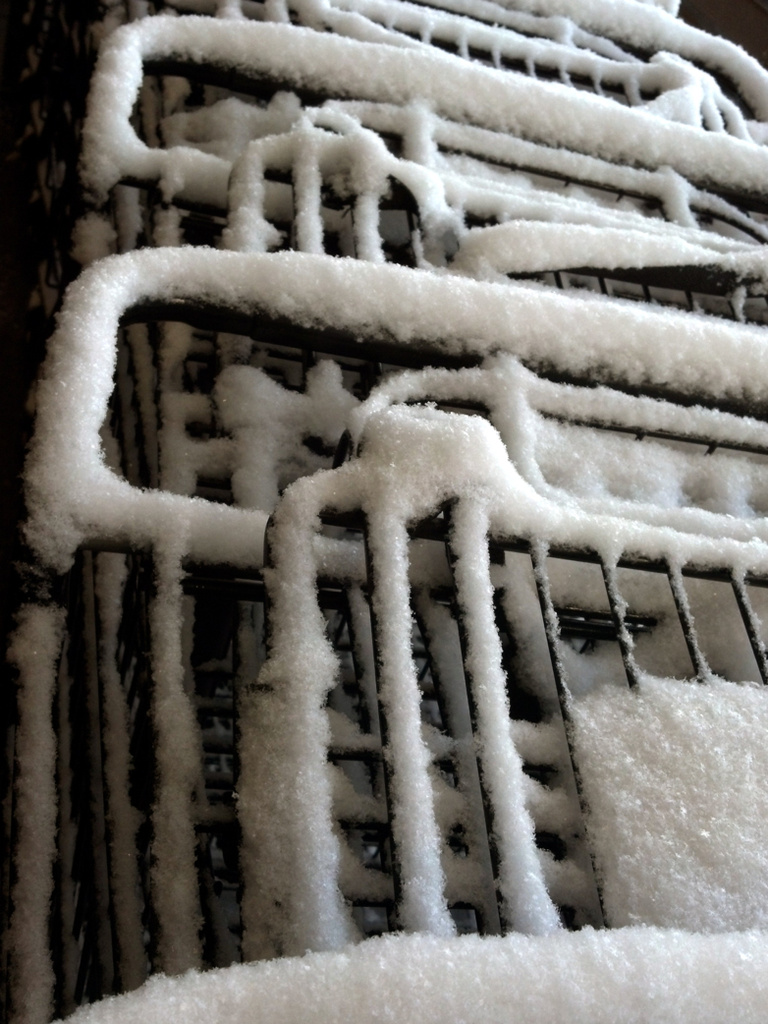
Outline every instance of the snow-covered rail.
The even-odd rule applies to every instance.
[[[768,927],[765,859],[768,597],[768,469],[766,73],[733,46],[684,26],[665,3],[540,0],[504,7],[482,0],[390,4],[376,0],[179,0],[174,15],[148,15],[105,35],[85,124],[81,177],[91,205],[76,230],[76,256],[86,267],[69,289],[36,391],[37,423],[25,473],[33,587],[9,653],[19,673],[12,989],[17,1020],[37,1024],[100,995],[140,988],[148,975],[323,952],[365,962],[350,945],[391,930],[420,964],[447,950],[458,965],[479,934],[514,960],[522,932],[545,960],[554,947],[583,966],[592,954],[565,933],[583,927],[601,963],[632,946],[641,976],[674,941],[701,970],[703,938],[650,928],[711,932]],[[293,1018],[310,1019],[310,986],[297,988]]]

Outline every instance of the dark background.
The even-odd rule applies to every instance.
[[[768,0],[681,0],[679,16],[686,22],[713,34],[725,36],[740,45],[759,60],[763,65],[768,65]]]

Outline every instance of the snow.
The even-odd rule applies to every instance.
[[[647,679],[636,693],[601,684],[573,706],[575,738],[584,788],[590,808],[588,826],[598,848],[606,914],[614,928],[639,923],[704,932],[719,932],[737,928],[766,928],[766,902],[763,857],[765,809],[762,805],[763,750],[760,744],[744,745],[744,737],[763,728],[765,705],[762,690],[712,680],[706,687],[677,680]],[[703,879],[717,880],[704,890]],[[718,780],[729,779],[727,790]]]
[[[89,201],[72,249],[84,268],[67,293],[37,389],[37,423],[26,466],[27,539],[41,574],[66,574],[79,554],[93,567],[90,718],[102,722],[104,813],[120,986],[137,991],[74,1014],[104,1024],[154,1016],[279,1020],[720,1020],[764,1017],[766,940],[764,761],[768,540],[765,220],[744,194],[765,195],[768,77],[746,54],[679,21],[674,0],[522,0],[512,10],[488,0],[390,4],[381,0],[179,0],[174,13],[150,16],[140,3],[106,23],[83,132],[82,182]],[[67,724],[66,616],[45,590],[21,612],[9,656],[20,674],[12,983],[18,1020],[44,1024],[54,1011],[48,917],[57,855],[66,875],[77,841],[69,752],[83,741]],[[152,811],[139,807],[132,791],[136,701],[127,682],[141,656],[151,668]],[[219,574],[236,589],[205,593],[231,621],[218,654],[192,581],[195,572]],[[132,566],[147,563],[146,636],[125,640],[135,617]],[[231,870],[218,828],[240,831],[236,879],[205,872],[217,856]],[[81,948],[66,936],[67,978],[77,974]],[[236,773],[236,787],[213,796],[209,777]],[[212,78],[198,90],[178,75],[185,65]],[[636,271],[667,283],[653,293],[635,282]],[[73,916],[77,899],[65,885],[60,914]],[[144,928],[152,920],[151,977]]]
[[[129,721],[122,681],[118,671],[118,637],[127,572],[124,555],[106,552],[101,555],[97,569],[96,591],[101,622],[102,647],[99,658],[104,676],[103,702],[104,740],[106,758],[105,773],[109,781],[110,804],[111,861],[116,893],[133,894],[139,889],[138,868],[135,846],[140,817],[128,799],[130,766]],[[136,899],[128,898],[119,901],[116,910],[117,929],[121,938],[122,966],[122,979],[126,992],[136,988],[146,979],[146,959],[140,941],[140,908]]]
[[[226,19],[157,16],[124,26],[112,33],[102,49],[89,96],[89,111],[83,133],[82,177],[85,187],[100,200],[123,176],[146,181],[158,180],[167,201],[177,194],[199,202],[222,205],[230,166],[223,158],[182,145],[165,149],[148,147],[131,128],[130,117],[142,80],[142,63],[171,57],[194,64],[221,64],[255,79],[268,76],[299,89],[341,98],[405,104],[418,96],[446,118],[647,169],[667,165],[698,184],[717,182],[732,188],[761,193],[767,155],[750,141],[718,132],[702,132],[698,124],[683,124],[643,109],[629,109],[600,96],[590,96],[571,88],[460,61],[431,49],[415,54],[408,48],[354,40],[279,23],[230,22]]]
[[[8,650],[8,660],[17,668],[20,689],[19,714],[15,742],[18,767],[15,780],[15,799],[19,823],[16,839],[16,864],[23,865],[14,887],[14,908],[10,925],[10,940],[15,951],[11,981],[18,998],[18,1019],[25,1022],[50,1019],[53,1007],[51,997],[54,976],[48,948],[47,919],[53,884],[51,864],[55,851],[57,802],[55,793],[56,743],[52,720],[53,693],[64,630],[63,613],[59,608],[26,606],[20,610]]]
[[[408,936],[374,939],[339,954],[320,953],[174,978],[154,977],[137,993],[81,1009],[72,1019],[110,1024],[127,1024],[165,1016],[170,1006],[189,1022],[262,1020],[290,1024],[297,1020],[339,1022],[419,1019],[428,1022],[484,1021],[525,1024],[556,1015],[578,1022],[671,1022],[684,1021],[719,1022],[730,1019],[737,1000],[739,1018],[747,1023],[763,1021],[766,996],[766,943],[761,932],[747,932],[709,936],[646,927],[600,932],[590,931],[537,938],[510,934],[502,939],[467,936],[455,939]]]

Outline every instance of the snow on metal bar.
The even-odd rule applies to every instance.
[[[509,8],[482,0],[390,4],[376,0],[182,0],[169,6],[203,16],[145,16],[112,32],[121,5],[111,10],[84,128],[83,181],[93,206],[77,228],[75,254],[87,268],[68,293],[37,391],[38,420],[28,462],[26,538],[37,561],[38,602],[23,609],[10,655],[19,672],[17,827],[11,984],[18,1020],[39,1024],[87,999],[140,986],[149,969],[169,972],[338,949],[385,931],[417,932],[419,946],[457,964],[469,931],[512,945],[523,931],[543,959],[584,924],[716,930],[766,927],[765,795],[768,448],[766,389],[766,72],[730,44],[683,25],[669,3],[527,0]],[[622,943],[595,936],[606,957]],[[450,1018],[429,1003],[424,1020]]]
[[[757,144],[672,121],[568,88],[469,64],[446,55],[367,43],[281,24],[157,17],[143,20],[112,33],[102,50],[92,85],[84,133],[83,185],[101,199],[124,175],[143,181],[163,179],[173,193],[185,192],[189,199],[216,204],[224,194],[228,169],[226,161],[212,154],[150,149],[132,130],[130,119],[146,65],[171,74],[193,74],[195,67],[210,67],[215,78],[236,88],[259,90],[263,81],[271,82],[270,95],[277,88],[292,89],[311,101],[333,97],[403,104],[418,99],[433,104],[436,112],[454,120],[645,168],[666,164],[695,183],[762,194],[765,174],[763,150]]]

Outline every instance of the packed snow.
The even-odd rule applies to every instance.
[[[766,948],[763,933],[749,932],[711,936],[645,927],[599,932],[589,930],[538,938],[510,934],[502,939],[467,936],[453,941],[420,935],[375,939],[338,954],[319,953],[175,978],[155,977],[136,993],[79,1010],[73,1020],[128,1024],[164,1017],[170,1007],[192,1024],[211,1021],[294,1023],[298,1017],[309,1022],[375,1022],[418,1018],[427,1022],[516,1022],[533,1024],[555,1014],[583,1024],[610,1024],[619,1019],[627,1024],[663,1024],[680,1021],[721,1022],[732,1018],[736,1004],[740,1021],[757,1023],[763,1020],[766,996]]]

